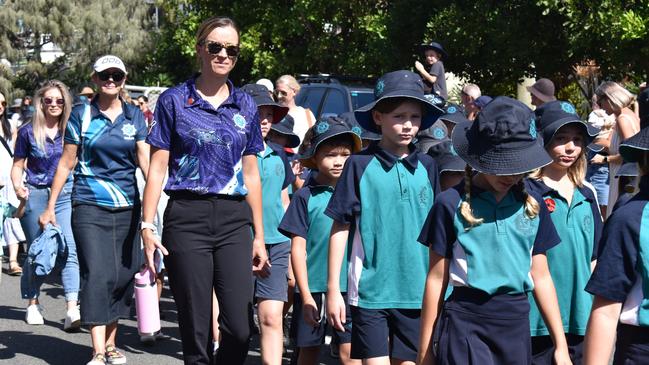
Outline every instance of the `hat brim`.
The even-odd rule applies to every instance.
[[[452,141],[454,148],[459,156],[473,169],[481,173],[500,176],[504,176],[524,174],[530,172],[547,165],[553,161],[539,141],[527,144],[525,147],[517,149],[503,149],[493,148],[478,152],[472,147],[468,137],[469,131],[473,122],[465,122],[457,125],[453,130],[452,135]]]
[[[639,175],[638,167],[637,163],[627,162],[622,165],[618,170],[615,176],[616,177],[634,177]]]
[[[448,172],[464,172],[466,167],[466,162],[462,160],[459,156],[445,156],[436,160],[437,164],[439,173]]]
[[[318,147],[324,142],[334,137],[345,134],[351,134],[353,143],[352,153],[356,153],[362,149],[362,142],[361,137],[357,134],[351,131],[343,131],[341,132],[332,134],[312,145],[306,150],[298,156],[302,166],[312,169],[317,169],[317,167],[314,158]]]
[[[447,121],[454,124],[458,124],[469,121],[466,117],[459,115],[456,113],[452,114],[446,114],[439,117],[440,120]]]
[[[261,103],[257,103],[257,107],[265,106],[269,106],[273,107],[273,124],[280,123],[278,122],[282,121],[289,111],[289,109],[290,108],[281,106],[277,103],[273,102],[259,102]]]
[[[434,105],[422,95],[416,95],[415,93],[401,92],[402,93],[389,94],[385,95],[378,99],[358,109],[354,112],[357,122],[365,129],[371,132],[381,134],[381,132],[375,124],[371,113],[374,108],[380,101],[392,98],[407,98],[422,102],[426,109],[419,129],[422,130],[429,128],[438,119],[440,115],[444,114],[444,110]]]
[[[633,136],[625,140],[620,144],[619,149],[619,153],[623,156],[624,161],[629,162],[639,162],[642,160],[643,156],[649,149],[649,128],[643,128],[640,132]]]
[[[582,130],[586,137],[586,144],[590,145],[598,133],[600,131],[593,127],[589,124],[582,121],[578,119],[572,118],[564,118],[556,121],[543,128],[542,132],[544,140],[544,146],[547,146],[552,140],[559,129],[567,125],[574,124],[578,125]]]
[[[554,96],[541,93],[540,91],[536,89],[532,86],[527,86],[526,88],[528,92],[529,92],[534,95],[540,100],[544,102],[548,102],[558,100]]]
[[[286,128],[281,124],[275,124],[271,125],[271,130],[272,130],[287,137],[288,137],[289,141],[287,146],[283,147],[295,148],[299,146],[300,144],[300,140],[299,136],[294,133]]]

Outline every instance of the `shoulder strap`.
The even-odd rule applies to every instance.
[[[1,144],[2,144],[9,154],[12,159],[14,157],[13,153],[10,148],[4,137],[0,136],[0,140]]]
[[[312,117],[312,113],[309,108],[305,108],[305,112],[308,126],[310,128],[313,126],[314,122]]]

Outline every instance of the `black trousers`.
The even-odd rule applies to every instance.
[[[252,245],[251,210],[245,200],[216,196],[208,197],[182,193],[172,195],[165,212],[162,242],[169,252],[165,259],[170,285],[177,308],[185,364],[243,364],[247,355],[252,319]],[[211,318],[212,288],[216,291],[220,312],[219,320],[221,335],[220,348],[215,358],[212,358]]]

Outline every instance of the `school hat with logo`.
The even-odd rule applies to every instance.
[[[455,104],[449,103],[445,108],[445,113],[438,119],[450,122],[454,124],[457,124],[468,121],[464,113],[464,109],[460,106]]]
[[[443,109],[435,105],[424,96],[424,85],[420,76],[410,71],[405,70],[401,70],[384,74],[377,82],[374,92],[376,100],[356,110],[355,115],[357,122],[364,128],[372,132],[381,133],[373,121],[372,112],[377,103],[390,98],[406,98],[421,102],[424,105],[425,109],[421,124],[419,129],[428,129],[437,119],[443,113]]]
[[[106,55],[101,57],[96,60],[93,66],[93,72],[101,72],[108,69],[113,68],[118,69],[127,74],[126,68],[123,62],[119,57],[112,55]]]
[[[475,170],[482,173],[493,175],[514,175],[526,173],[549,164],[552,160],[538,139],[534,113],[531,109],[519,101],[505,96],[499,96],[487,105],[478,115],[475,121],[462,123],[455,127],[452,134],[453,146],[460,157]]]
[[[286,136],[289,140],[288,145],[283,147],[295,148],[300,145],[300,139],[298,135],[293,132],[294,125],[294,121],[293,117],[286,113],[286,116],[279,122],[271,125],[271,130]]]
[[[489,96],[485,95],[483,95],[479,97],[474,101],[474,105],[481,110],[488,104],[493,100],[493,98]]]
[[[425,51],[429,49],[433,50],[439,53],[442,57],[443,58],[447,58],[448,54],[444,49],[440,43],[436,42],[430,42],[432,43],[425,44],[421,44],[419,47],[421,51]]]
[[[313,137],[308,147],[298,156],[303,166],[312,169],[318,168],[317,167],[313,158],[315,155],[319,146],[325,141],[340,135],[349,135],[353,144],[352,149],[352,153],[355,153],[361,150],[362,146],[361,136],[357,132],[352,130],[347,123],[342,118],[333,116],[326,119],[320,120],[313,126]]]
[[[362,140],[376,141],[381,139],[381,135],[377,133],[371,132],[361,127],[359,123],[356,121],[355,117],[354,112],[346,112],[339,115],[338,117],[342,119],[350,128],[354,132],[360,135]]]
[[[448,172],[461,172],[465,171],[466,163],[459,156],[455,150],[450,139],[445,139],[440,143],[430,148],[426,153],[436,161],[439,173]]]
[[[553,82],[546,78],[541,78],[536,82],[532,85],[526,88],[530,93],[534,95],[543,102],[547,102],[556,100],[554,95],[555,91],[555,87]]]
[[[581,120],[574,106],[570,103],[566,101],[560,101],[558,100],[545,103],[534,111],[537,118],[537,126],[542,134],[544,145],[548,145],[558,130],[562,127],[569,124],[573,124],[579,127],[586,138],[586,144],[590,143],[597,134],[598,130],[590,125]]]
[[[429,149],[438,144],[449,138],[449,134],[448,129],[442,120],[438,119],[431,127],[425,130],[420,131],[417,135],[417,139],[415,143],[418,150],[423,153],[427,153]]]
[[[619,152],[622,156],[625,162],[640,162],[646,152],[649,151],[649,127],[642,128],[637,134],[625,140],[620,144],[619,148]]]
[[[258,107],[263,106],[271,106],[273,109],[273,123],[279,123],[287,114],[290,108],[281,106],[271,98],[270,94],[266,86],[259,84],[247,84],[240,88],[243,91],[247,93],[252,96],[254,100]]]

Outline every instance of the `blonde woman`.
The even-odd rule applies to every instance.
[[[13,185],[18,198],[27,200],[25,213],[21,221],[29,245],[43,232],[38,221],[39,215],[46,209],[55,172],[63,150],[63,136],[71,109],[72,98],[66,86],[60,81],[52,80],[45,83],[36,93],[34,97],[35,110],[32,121],[19,129],[15,148],[14,159],[11,175]],[[62,265],[61,273],[67,307],[64,326],[64,330],[78,329],[80,322],[80,313],[77,306],[80,281],[78,260],[75,242],[71,227],[71,197],[72,179],[68,175],[63,190],[56,201],[55,214],[66,242],[66,255],[57,259]],[[26,312],[26,322],[31,325],[42,325],[44,321],[40,304],[38,299],[40,287],[45,280],[46,276],[36,276],[30,266],[30,262],[28,257],[21,280],[21,297],[29,301]],[[26,170],[26,182],[22,181]]]
[[[603,143],[604,147],[608,147],[608,156],[597,154],[592,158],[590,162],[596,164],[608,163],[610,176],[609,185],[609,206],[614,206],[619,194],[618,179],[615,177],[623,162],[618,150],[621,141],[629,138],[639,132],[640,128],[640,121],[636,114],[631,107],[635,100],[634,95],[617,83],[609,81],[603,83],[596,89],[597,105],[609,114],[615,115],[615,124],[608,140]],[[606,213],[607,218],[610,214],[612,209],[608,209]]]
[[[274,93],[280,105],[290,108],[288,113],[294,120],[294,127],[293,132],[300,137],[300,143],[303,141],[305,133],[315,122],[315,117],[310,109],[306,109],[296,105],[295,98],[299,92],[301,87],[295,78],[290,75],[282,75],[276,82]]]

